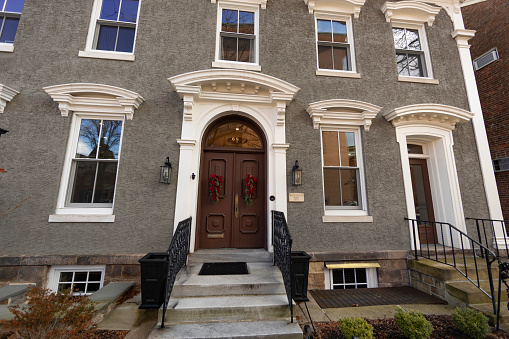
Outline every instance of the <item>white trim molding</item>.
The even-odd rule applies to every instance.
[[[19,92],[13,89],[2,84],[0,84],[0,113],[3,113],[6,106],[7,102],[10,102]]]
[[[127,120],[132,120],[134,111],[145,100],[137,93],[121,88],[102,84],[84,83],[72,83],[45,87],[43,89],[59,104],[59,108],[62,116],[68,116],[71,111],[83,113],[93,113],[125,116]]]
[[[211,0],[211,3],[219,3],[227,5],[251,5],[251,6],[255,5],[259,6],[263,9],[266,9],[267,0]]]
[[[337,126],[364,126],[365,131],[368,131],[374,119],[381,109],[381,107],[368,103],[360,101],[344,99],[334,99],[330,100],[319,101],[309,104],[306,110],[313,121],[314,129],[318,129],[320,125]]]
[[[400,107],[384,114],[387,121],[392,122],[393,126],[396,127],[407,125],[416,125],[414,124],[435,126],[450,130],[455,128],[456,123],[467,121],[473,118],[474,114],[468,111],[456,107],[439,104],[417,104]]]
[[[191,242],[191,252],[194,251],[196,228],[198,189],[199,180],[192,180],[192,174],[200,174],[201,141],[207,127],[218,118],[232,113],[245,116],[257,123],[267,139],[267,194],[281,197],[273,201],[267,201],[267,212],[274,209],[286,212],[287,208],[286,173],[286,151],[289,146],[286,142],[285,123],[286,107],[300,89],[280,79],[259,73],[242,70],[218,69],[210,69],[181,74],[168,79],[173,88],[183,100],[181,137],[177,141],[180,146],[180,151],[174,223],[175,230],[179,221],[192,215]],[[270,213],[267,213],[267,248],[272,251],[272,241],[270,229]]]
[[[304,0],[305,4],[308,6],[309,14],[313,14],[314,12],[342,14],[354,15],[355,18],[359,18],[360,12],[366,0]]]
[[[435,19],[435,16],[439,13],[441,8],[430,5],[422,2],[409,0],[411,1],[400,1],[394,2],[388,1],[383,5],[381,9],[385,16],[387,22],[399,24],[410,24],[408,23],[420,24],[427,23],[431,27]]]

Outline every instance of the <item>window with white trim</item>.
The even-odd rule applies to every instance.
[[[218,26],[216,46],[216,59],[212,67],[243,68],[255,70],[260,70],[258,64],[259,32],[259,6],[247,4],[224,4],[218,3]]]
[[[345,16],[343,20],[339,19],[338,20],[318,17],[317,15],[316,22],[317,56],[318,69],[345,71],[353,71],[353,53],[351,21],[350,17]]]
[[[402,76],[427,77],[428,73],[426,65],[426,59],[424,49],[418,29],[402,28],[393,27],[392,29],[396,53],[396,59],[398,71],[398,74]]]
[[[367,288],[371,288],[378,287],[377,277],[376,272],[376,268],[345,268],[341,269],[333,269],[329,271],[330,279],[330,289],[348,289]]]
[[[80,51],[79,56],[130,60],[134,60],[132,55],[134,51],[140,6],[140,0],[95,0],[85,51]]]
[[[51,269],[48,284],[49,289],[55,292],[63,292],[71,289],[74,295],[90,295],[103,287],[105,271],[105,266],[53,266]]]
[[[79,116],[77,122],[79,125],[79,132],[76,134],[77,138],[74,143],[75,147],[73,152],[71,168],[70,179],[66,201],[66,205],[72,207],[112,207],[114,198],[118,164],[119,159],[123,124],[123,120],[112,120],[103,118],[91,117],[85,117]]]
[[[13,51],[13,45],[21,15],[25,0],[0,0],[0,51]]]
[[[363,194],[361,181],[361,169],[360,165],[361,159],[359,152],[360,146],[359,129],[343,130],[332,130],[322,129],[322,136],[323,181],[324,189],[324,201],[326,210],[360,210],[364,209]]]

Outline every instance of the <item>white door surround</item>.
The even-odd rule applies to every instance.
[[[278,210],[287,213],[286,188],[286,150],[290,145],[286,143],[285,130],[285,113],[287,104],[294,98],[299,88],[282,80],[264,74],[240,70],[212,69],[181,74],[168,79],[174,89],[183,100],[183,117],[181,138],[176,141],[180,146],[180,150],[174,222],[174,231],[179,221],[191,216],[193,219],[191,231],[191,244],[190,251],[194,252],[196,232],[196,225],[198,190],[198,180],[192,180],[192,174],[199,175],[202,138],[207,127],[218,118],[232,113],[245,116],[256,122],[265,135],[267,142],[267,195],[276,197],[275,201],[267,200],[267,211]],[[267,212],[267,248],[272,252],[271,214]]]

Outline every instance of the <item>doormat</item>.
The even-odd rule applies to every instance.
[[[230,275],[249,274],[247,267],[246,262],[224,262],[220,263],[204,263],[198,275]]]

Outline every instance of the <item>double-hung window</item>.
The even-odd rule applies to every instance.
[[[87,42],[86,51],[80,51],[79,56],[126,60],[134,60],[134,54],[135,42],[140,5],[140,0],[95,0]]]
[[[426,66],[425,55],[419,32],[417,29],[399,28],[394,27],[392,30],[396,52],[396,63],[397,61],[398,74],[402,76],[427,77],[428,75]]]
[[[351,50],[349,36],[346,21],[329,20],[321,19],[316,19],[317,42],[318,64],[319,69],[339,70],[348,71],[352,71]]]
[[[360,170],[358,164],[357,146],[356,133],[347,131],[332,131],[322,130],[322,137],[324,191],[325,209],[362,209],[362,203],[360,189]]]
[[[22,11],[25,0],[0,0],[0,51],[13,52],[13,45],[18,26]]]
[[[71,207],[112,207],[115,191],[118,163],[121,143],[123,120],[111,120],[96,118],[79,118],[80,121],[78,137],[75,144],[75,150],[73,154],[71,169],[70,181],[67,198],[67,205]]]

